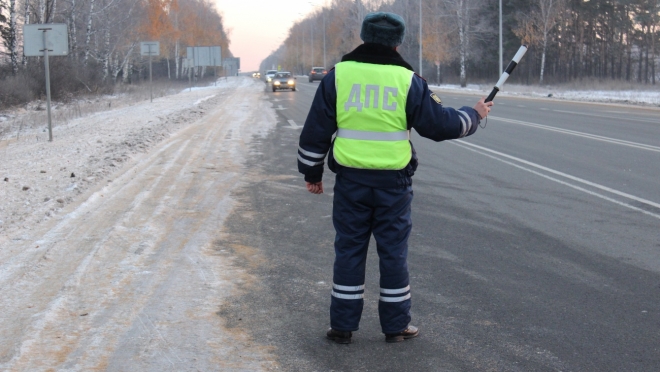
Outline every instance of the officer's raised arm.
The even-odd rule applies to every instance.
[[[461,138],[471,135],[476,132],[481,119],[485,118],[489,112],[493,102],[484,103],[483,97],[474,107],[464,106],[458,109],[444,106],[440,97],[429,89],[425,80],[416,74],[412,79],[410,89],[407,99],[406,111],[409,129],[413,128],[422,136],[436,141],[440,141]]]

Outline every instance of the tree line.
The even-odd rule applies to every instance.
[[[333,0],[293,25],[282,45],[262,62],[261,71],[278,65],[302,74],[308,73],[312,66],[330,67],[341,60],[341,56],[360,44],[359,34],[362,20],[367,13],[373,11],[389,11],[401,15],[406,22],[406,39],[397,51],[428,80],[435,83],[456,82],[464,86],[470,81],[494,80],[501,74],[499,52],[499,0]],[[521,44],[529,45],[529,51],[511,80],[521,83],[563,83],[585,78],[655,84],[658,77],[658,43],[660,35],[660,0],[501,0],[502,10],[503,68],[507,65]]]
[[[0,0],[0,105],[18,103],[31,99],[43,92],[43,62],[41,58],[23,56],[22,28],[24,24],[64,23],[68,25],[68,56],[51,58],[53,97],[66,95],[79,90],[94,91],[110,87],[115,83],[129,83],[133,80],[141,78],[146,60],[140,56],[140,41],[160,41],[160,56],[153,61],[160,67],[153,72],[174,79],[187,75],[181,60],[186,56],[186,46],[221,46],[223,57],[231,56],[229,49],[229,36],[223,25],[223,20],[211,0]]]

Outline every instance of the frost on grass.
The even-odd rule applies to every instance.
[[[594,85],[593,89],[577,89],[571,86],[545,86],[505,84],[497,96],[543,97],[549,98],[591,102],[618,103],[651,106],[660,106],[660,90],[647,87],[632,87],[624,89],[614,89],[603,84],[598,84]],[[445,84],[441,85],[431,85],[430,88],[442,91],[455,91],[468,92],[477,94],[481,93],[485,96],[491,91],[492,85],[480,84],[470,84],[466,87],[462,88],[458,85]]]
[[[48,141],[47,118],[40,102],[31,103],[28,107],[0,114],[0,239],[0,243],[7,240],[20,240],[24,231],[29,231],[37,224],[54,217],[77,196],[94,186],[112,182],[112,174],[132,158],[148,151],[152,147],[183,127],[195,122],[205,114],[206,109],[222,99],[224,88],[237,84],[237,80],[222,81],[216,86],[203,87],[156,99],[152,102],[129,95],[118,97],[101,97],[96,100],[76,101],[66,104],[55,104],[53,111],[53,142]]]

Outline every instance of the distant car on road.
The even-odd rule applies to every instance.
[[[258,72],[256,72],[251,75],[255,78],[260,78],[260,73]]]
[[[315,80],[321,80],[326,76],[327,72],[327,70],[323,67],[313,67],[309,75],[309,81],[310,83],[314,81]]]
[[[296,82],[294,77],[291,72],[280,71],[276,73],[272,80],[272,88],[273,92],[282,89],[291,89],[292,91],[296,91]]]
[[[278,71],[276,70],[267,70],[265,74],[265,78],[267,83],[271,83],[272,81],[272,79]]]

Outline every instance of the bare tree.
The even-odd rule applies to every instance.
[[[556,26],[558,17],[562,14],[565,4],[565,0],[534,0],[531,11],[525,13],[520,12],[516,15],[519,25],[514,31],[525,43],[541,46],[541,62],[539,80],[539,84],[543,83],[544,77],[548,44],[550,34]]]
[[[440,67],[441,63],[449,61],[451,57],[451,51],[453,47],[450,36],[455,31],[447,24],[446,19],[449,15],[440,3],[434,1],[425,8],[423,19],[426,31],[422,34],[423,52],[423,57],[428,60],[433,61],[436,68],[436,83],[441,84]]]
[[[0,3],[0,34],[3,39],[3,43],[7,49],[7,53],[12,67],[12,74],[16,75],[18,71],[18,62],[17,49],[18,45],[17,34],[18,36],[17,27],[17,15],[16,0],[9,0],[9,6],[7,7],[2,3]],[[3,8],[6,7],[9,14],[9,20],[3,14]]]
[[[460,70],[460,86],[464,88],[467,84],[467,64],[470,57],[470,46],[474,31],[473,28],[473,18],[476,14],[476,0],[443,0],[447,10],[455,15],[454,20],[458,37],[459,60]]]

